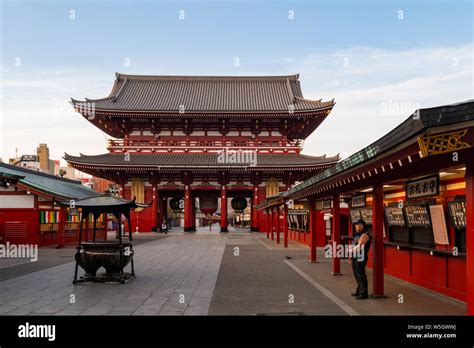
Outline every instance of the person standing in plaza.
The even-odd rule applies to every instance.
[[[355,292],[350,295],[357,297],[356,299],[368,299],[368,283],[366,273],[366,266],[368,258],[368,254],[371,243],[371,238],[366,229],[366,225],[364,220],[360,219],[354,222],[355,231],[354,238],[352,242],[351,254],[352,254],[351,262],[354,275],[357,282],[357,288]]]

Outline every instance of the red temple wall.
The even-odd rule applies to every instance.
[[[40,240],[39,225],[39,215],[37,209],[27,209],[14,208],[10,209],[0,209],[0,235],[1,239],[0,243],[4,244],[7,241],[13,244],[39,244]],[[21,233],[15,233],[14,236],[10,235],[7,240],[5,222],[15,222],[15,224],[22,224],[26,223],[26,234]]]
[[[387,274],[403,280],[460,300],[466,301],[466,260],[465,256],[454,256],[436,253],[431,256],[429,251],[419,250],[414,249],[408,250],[398,250],[396,246],[388,245],[384,245],[384,272]],[[437,199],[437,204],[443,204],[446,212],[447,202],[451,200],[456,196],[465,194],[465,189],[458,189],[456,190],[444,191]],[[448,224],[448,232],[450,244],[448,248],[454,247],[454,230],[450,224]],[[372,268],[372,249],[369,252],[367,267]],[[405,197],[396,197],[398,198],[386,199],[384,203],[395,202]],[[388,243],[388,234],[384,240]],[[443,245],[437,247],[446,249]]]

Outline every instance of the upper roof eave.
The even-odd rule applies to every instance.
[[[349,172],[383,157],[393,149],[403,144],[413,144],[416,138],[438,127],[451,125],[456,123],[463,124],[474,121],[474,98],[466,101],[451,104],[419,109],[412,113],[408,118],[393,129],[371,144],[340,162],[334,167],[317,174],[298,185],[283,193],[284,198],[290,197],[304,190],[326,182],[332,178]],[[367,156],[366,148],[379,148],[381,151],[373,152],[371,156]],[[351,164],[351,161],[358,156],[367,157],[361,162]],[[393,138],[398,132],[399,136]]]
[[[125,74],[116,72],[116,80],[122,80],[126,79],[133,80],[166,81],[235,81],[275,81],[284,80],[288,79],[292,81],[299,81],[299,73],[295,74],[285,75],[281,75],[241,76],[235,75],[215,76],[209,75],[205,76],[183,75],[141,75]]]
[[[179,110],[146,110],[112,109],[96,108],[94,112],[106,112],[127,114],[132,113],[139,113],[168,114],[175,114],[181,117],[191,114],[193,115],[204,114],[216,114],[223,115],[230,114],[228,115],[239,114],[291,114],[286,110],[212,110],[207,111],[197,110],[188,110],[184,113],[180,113]],[[336,103],[331,101],[321,102],[321,103],[326,105],[311,109],[298,109],[291,112],[294,114],[299,114],[315,112],[319,112],[327,110],[331,110]],[[100,100],[113,99],[111,96],[106,98],[94,100],[86,98],[84,101],[77,100],[70,98],[74,107],[78,103],[87,103]],[[307,102],[315,102],[317,101],[305,100]]]

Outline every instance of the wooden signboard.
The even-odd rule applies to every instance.
[[[449,245],[448,232],[443,206],[441,205],[430,205],[429,207],[435,243],[443,245]]]
[[[306,215],[308,214],[308,210],[306,209],[289,209],[288,212],[289,215]]]
[[[332,207],[332,200],[323,200],[322,203],[322,209],[324,210],[333,208]]]
[[[439,195],[439,175],[435,175],[431,176],[409,181],[406,182],[406,195],[407,199],[422,198],[437,196]]]
[[[361,207],[365,207],[366,205],[366,194],[359,194],[351,197],[351,207],[354,208]]]

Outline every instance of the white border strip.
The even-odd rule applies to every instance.
[[[275,250],[270,246],[266,244],[266,243],[260,240],[260,238],[256,238],[258,241],[259,242],[267,248],[271,250]]]
[[[356,316],[361,315],[346,303],[340,299],[327,289],[304,272],[287,260],[283,260],[284,264],[285,263],[305,279],[327,297],[347,313],[352,316]]]

